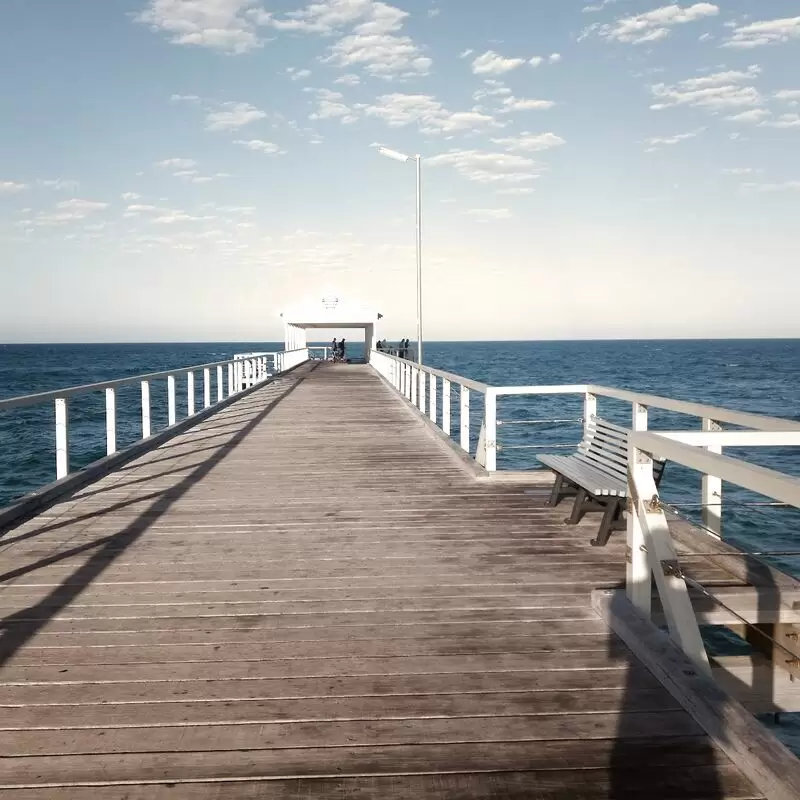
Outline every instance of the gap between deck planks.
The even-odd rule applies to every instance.
[[[112,798],[410,798],[570,798],[757,798],[761,796],[590,609],[590,589],[618,583],[624,575],[624,544],[618,536],[601,553],[587,546],[593,520],[572,529],[563,525],[564,510],[543,507],[544,492],[527,484],[479,481],[369,366],[307,365],[259,389],[170,441],[47,509],[0,538],[0,606],[5,622],[0,638],[0,787],[8,800]],[[731,581],[722,568],[700,559],[689,568],[704,581]]]

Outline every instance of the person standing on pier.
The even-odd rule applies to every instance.
[[[339,350],[340,360],[344,361],[346,354],[346,347],[345,338],[342,338],[339,344]]]
[[[331,354],[330,356],[331,360],[335,361],[337,357],[338,351],[338,346],[337,339],[334,337],[332,341],[331,348]]]

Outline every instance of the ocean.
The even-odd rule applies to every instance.
[[[430,342],[425,345],[425,364],[493,385],[517,385],[594,383],[799,420],[800,340],[650,340],[636,341],[494,342]],[[237,352],[280,350],[281,343],[239,342],[233,343],[0,345],[0,399],[60,388],[227,359]],[[0,508],[55,478],[53,408],[49,405],[0,412]],[[722,490],[726,500],[723,523],[725,536],[749,551],[800,551],[797,535],[800,511],[753,504],[761,499],[727,483]],[[576,444],[582,432],[578,423],[538,422],[534,424],[500,425],[498,468],[535,469],[535,454],[555,445]],[[70,401],[70,442],[73,470],[105,455],[104,397],[102,391]],[[582,412],[582,398],[576,395],[500,399],[497,419],[507,421],[578,419]],[[690,519],[699,520],[699,474],[669,463],[661,486],[664,499]],[[134,385],[118,391],[118,447],[135,442],[140,434],[139,387]],[[764,448],[748,451],[732,449],[726,453],[800,476],[800,452],[791,448]],[[651,409],[649,424],[654,429],[699,429],[699,420]],[[629,423],[630,405],[600,397],[598,414],[624,425]],[[166,425],[166,389],[155,382],[152,391],[152,422],[154,431]],[[776,731],[800,754],[800,721],[787,715]],[[482,397],[472,392],[471,424],[474,450],[482,413]],[[768,560],[800,577],[800,556],[777,556]],[[348,355],[363,356],[363,345],[349,343]],[[196,406],[202,408],[202,388],[198,379]],[[184,397],[179,409],[185,414]]]

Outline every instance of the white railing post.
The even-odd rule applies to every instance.
[[[460,387],[460,446],[464,451],[469,452],[470,448],[470,390],[462,384]]]
[[[190,371],[187,374],[187,416],[191,417],[195,412],[195,389],[194,372]]]
[[[210,368],[204,368],[203,373],[204,397],[204,408],[210,407],[211,403],[211,375]]]
[[[68,398],[55,398],[55,437],[56,471],[56,478],[59,479],[66,477],[69,473],[68,414]]]
[[[168,425],[171,426],[175,424],[177,416],[176,401],[176,380],[174,375],[168,375],[167,380],[168,408]]]
[[[584,396],[583,428],[585,440],[587,437],[591,418],[597,414],[597,396],[587,391]]]
[[[105,391],[106,417],[106,446],[107,455],[113,455],[116,451],[116,389],[113,387],[108,387]]]
[[[424,416],[426,412],[426,384],[427,378],[426,373],[420,369],[418,371],[418,387],[419,409]]]
[[[722,479],[705,473],[702,478],[701,499],[701,518],[703,526],[717,536],[722,537]],[[713,419],[702,418],[702,431],[720,431],[723,427]],[[722,455],[722,445],[709,445],[704,448],[709,452]]]
[[[234,392],[237,393],[241,392],[242,388],[243,378],[243,365],[241,360],[235,361],[235,368],[234,373],[235,379]]]
[[[431,373],[429,383],[429,417],[435,424],[437,420],[437,379],[435,375]]]
[[[403,395],[407,398],[405,399],[410,399],[409,369],[409,364],[403,363],[401,367],[402,371]]]
[[[233,395],[234,391],[234,368],[233,363],[228,363],[227,388],[227,393],[229,397]]]
[[[218,365],[216,369],[216,374],[217,402],[221,402],[224,398],[223,373],[223,369],[221,365]]]
[[[627,500],[627,508],[626,583],[626,594],[631,603],[649,618],[651,610],[652,580],[651,572],[644,544],[644,536],[638,511],[633,500],[636,492],[636,480],[638,475],[649,471],[652,476],[652,460],[630,447],[629,454]],[[647,408],[638,403],[633,403],[632,416],[632,431],[647,430],[648,418]]]
[[[442,428],[445,434],[450,435],[451,431],[451,384],[449,380],[443,378],[442,385]]]
[[[496,455],[497,451],[496,436],[496,408],[497,396],[494,389],[488,388],[485,395],[485,404],[484,427],[485,437],[484,441],[485,451],[485,469],[491,472],[496,470]]]
[[[142,439],[150,438],[151,432],[151,412],[150,389],[150,385],[149,381],[141,381],[141,400],[142,422]]]
[[[411,395],[410,399],[411,399],[412,404],[417,405],[418,379],[418,372],[415,367],[411,366],[410,368],[411,388],[410,386]]]

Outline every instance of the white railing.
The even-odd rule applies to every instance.
[[[307,360],[307,349],[286,352],[241,354],[232,359],[83,385],[0,400],[0,412],[47,403],[53,403],[55,412],[55,465],[56,481],[65,478],[70,474],[69,412],[71,399],[77,396],[100,392],[105,393],[105,435],[107,456],[117,453],[117,392],[121,387],[139,384],[141,401],[141,440],[149,439],[154,433],[152,422],[152,388],[154,381],[166,381],[167,425],[164,431],[178,422],[178,379],[185,379],[185,419],[197,414],[195,378],[198,373],[202,374],[203,396],[203,408],[208,409],[254,385],[264,382],[273,374],[283,372]]]
[[[654,578],[671,637],[696,664],[709,671],[708,659],[689,595],[686,577],[683,573],[653,474],[653,458],[667,459],[701,473],[706,478],[713,476],[715,481],[726,481],[770,499],[800,509],[800,478],[720,454],[722,447],[800,446],[800,431],[795,424],[786,421],[784,430],[776,429],[770,421],[768,429],[727,431],[707,430],[699,431],[631,432],[629,441],[627,537],[626,590],[627,597],[641,613],[649,617],[651,612],[652,582]]]
[[[325,361],[329,360],[329,354],[331,350],[331,346],[308,346],[309,356],[309,360],[321,361]]]

